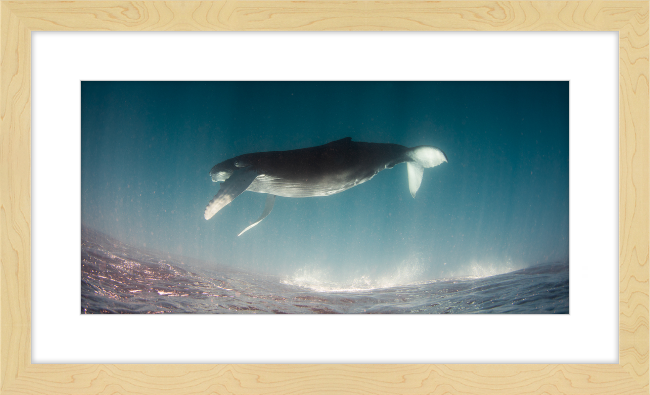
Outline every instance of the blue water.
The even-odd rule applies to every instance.
[[[569,82],[81,82],[81,157],[82,283],[82,309],[88,312],[431,312],[568,313],[569,210]],[[379,173],[372,180],[334,196],[311,198],[277,198],[270,216],[240,237],[236,236],[262,213],[266,195],[246,191],[207,222],[203,217],[204,208],[220,188],[208,174],[213,165],[244,153],[296,149],[320,145],[347,137],[354,141],[401,144],[405,146],[432,145],[444,151],[449,162],[425,171],[416,199],[410,196],[405,164]]]
[[[82,313],[204,313],[327,313],[399,313],[432,314],[447,313],[515,313],[532,314],[569,313],[569,268],[567,262],[549,263],[498,275],[482,277],[473,276],[445,279],[413,279],[407,284],[374,284],[362,278],[348,284],[329,283],[315,276],[304,278],[274,276],[248,272],[228,267],[134,248],[93,230],[82,228]]]

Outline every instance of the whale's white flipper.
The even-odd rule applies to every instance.
[[[208,220],[224,207],[248,188],[258,175],[256,169],[250,168],[240,168],[234,171],[230,177],[222,183],[218,192],[205,208],[204,218]]]
[[[407,162],[407,169],[409,185],[409,189],[412,196],[414,199],[422,180],[424,168],[429,168],[437,166],[447,161],[447,157],[442,151],[435,147],[429,146],[418,146],[407,151],[406,156],[412,160]]]
[[[237,235],[240,236],[248,230],[255,226],[259,223],[266,217],[267,217],[272,210],[272,209],[274,205],[275,195],[269,194],[267,194],[266,202],[265,207],[263,212],[257,220],[253,223],[247,227],[241,232]]]

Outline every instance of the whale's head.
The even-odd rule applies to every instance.
[[[209,173],[211,177],[213,182],[222,182],[228,179],[237,169],[251,166],[252,163],[248,155],[243,155],[224,161],[214,166]]]
[[[228,179],[233,173],[236,169],[233,158],[228,160],[220,163],[214,166],[209,173],[211,177],[213,182],[222,182]]]

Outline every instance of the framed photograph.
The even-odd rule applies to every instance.
[[[155,393],[172,387],[183,393],[262,393],[338,391],[431,393],[451,387],[466,393],[539,393],[549,384],[563,393],[639,393],[648,391],[647,263],[648,253],[648,127],[648,64],[647,3],[478,3],[392,3],[211,3],[2,3],[3,27],[3,152],[3,216],[2,393],[100,392],[112,384],[132,393]],[[318,80],[308,75],[246,78],[246,66],[257,62],[237,60],[224,79],[200,78],[203,66],[192,66],[194,82],[168,82],[152,61],[150,77],[138,78],[137,67],[124,67],[124,82],[83,78],[73,96],[81,122],[80,142],[63,142],[73,148],[66,157],[43,154],[62,133],[41,133],[43,113],[56,125],[65,111],[42,111],[43,96],[34,92],[40,80],[58,79],[31,64],[33,48],[51,48],[69,62],[85,63],[47,43],[37,32],[55,30],[265,31],[384,30],[429,31],[618,31],[618,141],[575,142],[576,118],[590,118],[616,129],[615,117],[603,118],[607,105],[591,105],[592,115],[577,109],[578,91],[599,95],[612,106],[617,83],[584,89],[583,81],[552,73],[535,81],[513,73],[506,79],[442,77],[436,82],[413,66],[402,80],[347,69],[346,78]],[[137,340],[125,325],[161,343],[170,336],[154,328],[170,320],[118,320],[103,314],[105,332],[65,322],[63,330],[42,324],[41,311],[84,313],[200,313],[193,321],[198,328],[210,328],[215,313],[352,313],[354,321],[336,321],[350,329],[332,337],[332,328],[312,319],[264,321],[280,329],[254,330],[250,321],[230,319],[231,329],[218,329],[221,339],[247,338],[250,346],[205,344],[204,352],[220,358],[169,357],[172,343],[142,358],[104,356],[111,343],[93,339]],[[471,359],[472,340],[434,348],[417,343],[427,336],[427,316],[450,313],[462,319],[473,312],[501,313],[480,324],[501,328],[488,357]],[[310,58],[337,68],[321,34],[293,44],[303,56],[291,55],[274,46],[278,35],[254,33],[238,44],[272,63],[279,59],[295,66]],[[579,284],[611,276],[619,258],[618,307],[614,300],[616,284],[590,302],[600,306],[600,318],[569,330],[568,321],[539,321],[548,312],[576,320],[592,309],[573,308],[586,297]],[[553,331],[578,344],[586,331],[607,347],[618,348],[616,364],[587,353],[552,357],[560,346],[536,341]],[[81,272],[71,276],[60,264],[43,271],[44,250],[56,257],[65,237],[81,243]],[[92,44],[76,43],[91,60],[106,57],[108,67],[121,68],[107,42],[119,35],[102,33]],[[590,43],[575,45],[560,58],[584,68],[616,59],[589,57],[600,50]],[[591,201],[594,191],[614,198],[600,205],[598,221],[574,219],[575,201]],[[81,276],[81,306],[54,298],[47,283],[60,284]],[[475,321],[450,321],[435,333],[444,338],[478,335]],[[412,313],[415,317],[395,317],[410,327],[408,336],[400,335],[400,325],[364,321],[358,313]],[[574,238],[578,224],[617,230],[620,240]],[[545,57],[536,35],[509,44],[521,58]],[[78,190],[80,199],[53,208],[39,204],[46,191]],[[412,36],[401,46],[413,56],[394,53],[395,58],[421,60],[417,44],[443,57],[450,54]],[[521,364],[506,351],[521,343],[548,351]],[[316,357],[302,359],[281,344],[304,344],[314,338],[327,339],[311,351]],[[500,53],[487,42],[472,47],[456,41],[454,52],[470,51],[476,59]],[[371,58],[381,44],[338,36]],[[59,221],[81,224],[81,234],[46,225],[44,211]],[[94,344],[96,359],[83,360],[71,344]],[[591,249],[592,272],[573,264],[573,258]],[[214,255],[232,266],[199,268]],[[80,162],[80,172],[58,168],[55,161]],[[569,242],[569,175],[572,179],[571,246]],[[376,32],[370,35],[399,43],[399,35]],[[55,345],[53,354],[38,353],[43,342]],[[387,357],[384,353],[400,349],[421,350]],[[255,356],[258,345],[272,352],[261,359]],[[200,342],[188,337],[185,348],[201,348]],[[319,348],[329,348],[333,356],[320,358]],[[578,177],[586,188],[585,194],[573,184]],[[297,125],[310,133],[286,133]],[[609,205],[615,205],[618,184],[618,219]],[[81,209],[79,221],[65,214]],[[194,44],[202,40],[200,33],[191,33]],[[426,303],[433,291],[439,303]],[[136,340],[133,354],[144,354]],[[197,340],[208,331],[195,329]],[[206,182],[197,191],[195,178]],[[191,316],[174,314],[171,321]],[[340,357],[348,351],[357,359]],[[591,151],[584,161],[579,152]],[[501,61],[516,62],[502,54]]]

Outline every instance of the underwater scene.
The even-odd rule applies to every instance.
[[[408,313],[415,314],[470,313],[569,314],[569,83],[565,81],[515,82],[435,82],[423,81],[331,82],[83,82],[81,89],[81,313],[349,313]]]

